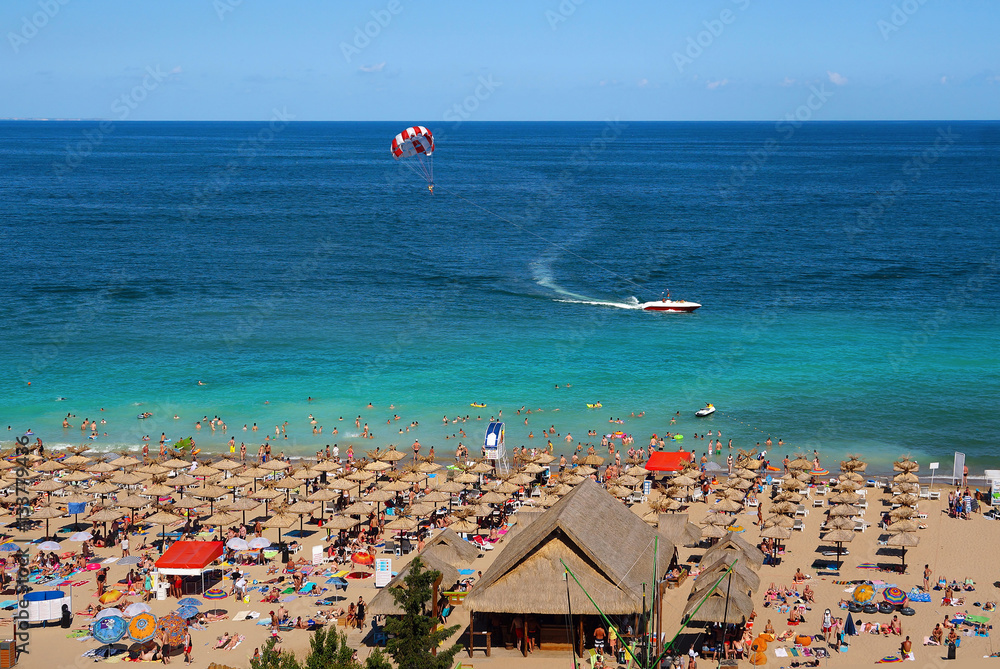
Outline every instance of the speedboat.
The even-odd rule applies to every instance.
[[[703,408],[695,412],[696,417],[706,417],[711,415],[715,413],[716,409],[713,404],[709,403]]]
[[[702,306],[701,304],[683,300],[676,300],[670,299],[668,295],[660,300],[642,303],[638,306],[644,310],[648,311],[671,312],[692,312]]]

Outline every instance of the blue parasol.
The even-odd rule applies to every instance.
[[[202,602],[196,598],[191,597],[187,597],[178,601],[178,606],[188,606],[195,607],[202,606],[204,602]]]
[[[844,634],[848,636],[852,636],[857,635],[856,627],[851,613],[849,611],[844,627]]]
[[[16,543],[8,542],[0,545],[0,551],[7,552],[15,552],[21,549]]]
[[[179,608],[176,613],[182,618],[187,619],[196,617],[199,613],[198,609],[193,606],[185,606]]]
[[[126,633],[128,629],[128,625],[122,616],[109,616],[100,619],[93,622],[91,631],[93,638],[102,644],[112,644],[120,640]]]

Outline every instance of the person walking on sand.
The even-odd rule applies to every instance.
[[[159,634],[161,645],[161,659],[164,664],[169,664],[168,653],[168,640],[169,638],[166,627],[161,626]]]
[[[932,573],[930,569],[928,564],[925,564],[923,575],[923,590],[928,593],[930,589],[930,580]]]
[[[189,665],[192,664],[192,640],[191,636],[190,629],[186,629],[183,643],[184,647],[184,656],[185,664]]]

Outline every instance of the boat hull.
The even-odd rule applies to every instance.
[[[684,313],[692,312],[703,305],[697,303],[678,300],[661,300],[657,301],[647,302],[640,305],[643,310],[661,312]]]

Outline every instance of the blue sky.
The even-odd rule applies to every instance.
[[[839,0],[749,0],[612,2],[595,0],[550,0],[497,2],[388,0],[357,2],[349,0],[4,0],[0,5],[0,118],[112,118],[134,120],[260,120],[281,109],[298,120],[402,120],[431,123],[462,118],[481,120],[774,120],[807,108],[812,120],[899,119],[996,119],[1000,101],[1000,16],[995,0]]]

